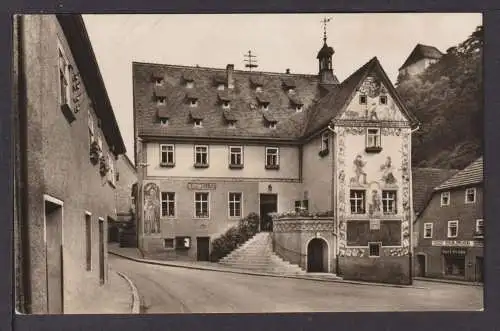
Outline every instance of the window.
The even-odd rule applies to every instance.
[[[450,192],[442,192],[441,195],[441,206],[448,206],[450,203]]]
[[[86,269],[87,271],[91,271],[92,261],[92,223],[91,214],[87,212],[85,214],[85,233],[86,241],[85,239],[86,253]]]
[[[298,112],[302,112],[303,108],[303,105],[296,105],[296,111]]]
[[[196,192],[195,195],[195,217],[198,218],[209,218],[209,193],[207,192]]]
[[[366,95],[360,95],[359,99],[359,103],[362,104],[367,104],[367,99]]]
[[[351,213],[354,214],[364,214],[365,212],[365,191],[361,190],[351,190],[350,193],[350,201]]]
[[[369,243],[369,256],[372,257],[380,257],[380,253],[381,243]]]
[[[165,105],[166,101],[166,97],[162,96],[158,96],[157,99],[157,104],[160,105]]]
[[[231,129],[235,128],[235,122],[231,121],[229,122],[228,123],[228,128],[232,128]]]
[[[218,84],[217,89],[218,90],[224,90],[225,89],[225,85],[223,84]]]
[[[383,191],[382,194],[382,201],[383,213],[386,214],[395,214],[397,213],[396,202],[396,191]]]
[[[230,102],[228,101],[223,101],[222,106],[223,109],[229,109],[230,107]]]
[[[70,87],[69,82],[70,84],[69,70],[68,61],[65,55],[61,45],[59,45],[59,58],[58,62],[59,72],[59,79],[60,105],[70,104]]]
[[[89,109],[88,114],[88,119],[89,137],[89,145],[90,143],[91,145],[94,140],[94,120],[91,112]]]
[[[155,85],[159,86],[163,85],[164,81],[164,79],[160,77],[156,77],[158,78],[155,78]]]
[[[424,238],[432,238],[433,232],[433,223],[424,223]]]
[[[262,86],[257,86],[255,89],[256,92],[262,92]]]
[[[190,89],[194,88],[194,83],[193,81],[189,81],[187,82],[186,83],[186,88]]]
[[[295,212],[308,211],[308,200],[298,200],[296,201],[295,202]]]
[[[262,103],[261,105],[261,109],[264,110],[266,110],[266,112],[269,108],[269,104],[265,103]]]
[[[380,104],[385,105],[387,104],[387,96],[383,95],[381,95],[379,100],[380,102]]]
[[[229,193],[229,216],[232,217],[241,217],[242,213],[242,208],[241,204],[242,198],[242,193]]]
[[[277,123],[275,122],[269,122],[268,124],[268,128],[272,129],[276,129],[276,127]]]
[[[109,182],[114,186],[116,183],[116,178],[114,166],[114,158],[112,154],[113,153],[108,153],[108,160],[107,160],[109,168],[108,174],[108,182]]]
[[[172,238],[168,238],[164,239],[164,248],[171,249],[175,248],[174,247],[174,239]]]
[[[202,126],[202,120],[198,119],[194,120],[194,127],[197,128],[201,128]]]
[[[195,99],[191,99],[190,102],[190,106],[193,107],[197,107],[198,103],[199,102]]]
[[[302,205],[300,200],[296,200],[294,204],[295,210],[295,212],[300,212],[302,209]]]
[[[476,222],[475,230],[475,234],[476,236],[480,236],[484,235],[484,228],[483,219],[477,219]]]
[[[230,167],[242,167],[243,165],[243,148],[240,146],[230,146],[229,149],[229,163]]]
[[[161,127],[162,126],[168,126],[168,119],[166,118],[160,118]]]
[[[161,192],[161,216],[164,217],[174,217],[175,215],[175,193],[173,192]]]
[[[323,133],[321,141],[321,151],[325,151],[329,150],[329,144],[330,136],[328,132],[324,132],[326,133]]]
[[[448,238],[453,238],[457,237],[458,231],[458,221],[448,221],[448,234],[447,232]]]
[[[371,128],[367,129],[367,134],[366,147],[371,148],[376,148],[381,146],[380,135],[380,129],[376,128]]]
[[[165,166],[169,165],[171,166],[175,164],[175,146],[171,144],[162,144],[161,146],[160,144],[161,161],[161,165]]]
[[[476,199],[476,189],[474,188],[467,188],[465,191],[465,203],[475,203]]]
[[[278,169],[279,167],[279,149],[275,147],[266,147],[265,151],[266,155],[266,168],[269,169]]]
[[[195,146],[195,167],[208,167],[208,146]]]

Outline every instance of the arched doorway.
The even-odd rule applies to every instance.
[[[313,238],[309,243],[307,249],[307,272],[328,272],[328,244],[324,239],[320,238]]]
[[[418,268],[417,273],[417,277],[425,277],[426,275],[426,256],[423,254],[418,254],[417,257],[417,262]]]

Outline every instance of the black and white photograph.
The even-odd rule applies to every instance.
[[[14,171],[14,292],[16,314],[128,314],[483,311],[485,226],[483,178],[483,18],[481,13],[330,13],[305,14],[20,14],[13,17],[12,71]]]

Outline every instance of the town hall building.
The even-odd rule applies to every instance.
[[[405,107],[377,58],[373,58],[342,82],[336,78],[332,65],[333,48],[327,45],[325,35],[323,45],[317,54],[318,74],[277,73],[235,70],[231,63],[224,69],[133,62],[133,77],[135,144],[135,157],[138,175],[139,246],[147,256],[165,259],[207,260],[211,247],[211,242],[251,212],[260,214],[260,231],[293,231],[282,226],[274,227],[270,215],[305,210],[311,213],[328,212],[334,217],[325,225],[330,235],[326,240],[328,266],[325,271],[336,273],[340,264],[346,274],[356,266],[366,265],[365,271],[371,268],[402,270],[407,279],[410,266],[412,204],[411,159],[411,134],[418,126],[418,121]]]

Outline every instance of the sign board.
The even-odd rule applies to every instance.
[[[189,183],[188,182],[187,187],[189,190],[215,190],[216,188],[216,184],[214,183]]]
[[[445,255],[452,255],[465,256],[467,253],[467,248],[459,247],[443,247],[442,250],[442,254]]]
[[[474,241],[460,240],[433,240],[432,242],[432,246],[443,247],[472,247],[477,246]]]
[[[378,219],[370,219],[370,230],[380,230],[380,220]]]

